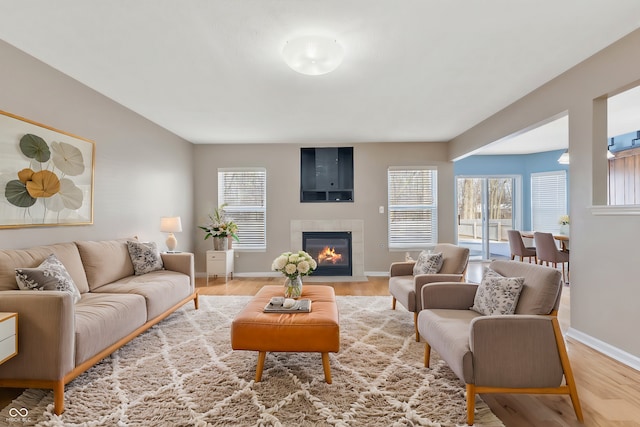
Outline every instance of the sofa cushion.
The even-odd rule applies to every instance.
[[[440,355],[441,359],[445,360],[454,373],[463,381],[467,383],[473,383],[473,356],[470,350],[470,324],[473,319],[483,315],[471,310],[429,309],[419,312],[417,323],[420,334]]]
[[[81,296],[73,280],[62,263],[57,258],[54,254],[50,254],[37,268],[16,268],[16,280],[19,288],[23,290],[37,290],[42,291],[51,290],[67,292],[72,295],[74,303],[78,302]]]
[[[524,283],[524,277],[504,277],[488,268],[478,288],[471,309],[483,315],[503,315],[514,314],[518,300],[520,294]]]
[[[389,278],[389,293],[394,296],[398,302],[408,310],[408,311],[415,312],[416,308],[416,304],[415,283],[414,276],[393,276]]]
[[[146,304],[147,320],[153,319],[186,298],[192,293],[190,283],[190,277],[184,274],[167,270],[163,270],[137,276],[133,275],[103,286],[93,292],[100,293],[136,294],[144,297]]]
[[[432,253],[425,251],[421,251],[413,269],[413,275],[426,274],[435,274],[439,272],[443,264],[443,255],[441,252],[437,253]]]
[[[105,284],[110,283],[125,277],[134,275],[134,270],[126,244],[127,240],[137,240],[131,238],[129,239],[123,239],[104,241],[80,241],[76,242],[86,273],[88,285],[91,291],[96,289]]]
[[[127,241],[127,247],[134,269],[134,275],[140,275],[163,269],[163,262],[155,242],[147,242]]]
[[[80,293],[88,292],[89,288],[85,272],[77,246],[73,243],[62,243],[58,244],[39,246],[27,249],[0,250],[0,290],[15,290],[19,289],[15,277],[15,268],[34,268],[41,264],[51,253],[55,254],[58,259],[62,263],[73,280]]]
[[[146,311],[144,298],[140,295],[128,294],[118,294],[94,293],[90,292],[82,295],[81,299],[75,306],[75,340],[76,344],[75,355],[75,362],[77,366],[134,331],[146,322]]]

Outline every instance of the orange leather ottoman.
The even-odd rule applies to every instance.
[[[259,351],[255,379],[256,383],[261,380],[266,352],[321,352],[326,383],[332,383],[328,353],[339,351],[340,344],[338,311],[333,287],[305,284],[301,298],[312,300],[311,313],[264,313],[263,309],[274,296],[282,296],[284,292],[283,286],[264,286],[234,319],[231,325],[231,346],[235,350]]]

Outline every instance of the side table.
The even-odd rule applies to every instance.
[[[16,355],[18,350],[18,341],[17,343],[18,335],[18,317],[17,313],[12,313],[0,312],[0,365]]]
[[[215,277],[224,275],[226,281],[230,276],[233,280],[234,264],[234,252],[233,248],[225,251],[208,250],[206,253],[207,269],[207,284],[208,286],[209,276],[213,275]]]

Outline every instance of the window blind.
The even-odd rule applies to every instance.
[[[566,175],[566,171],[555,171],[543,173],[532,173],[531,178],[531,198],[532,220],[532,230],[554,233],[559,232],[560,227],[559,220],[560,216],[567,214]]]
[[[225,216],[233,220],[238,226],[238,233],[239,242],[234,242],[234,249],[245,250],[266,250],[266,170],[262,168],[224,168],[218,170],[218,205],[227,204],[224,208]]]
[[[429,167],[418,168],[414,167],[408,168],[395,167],[388,169],[388,248],[393,249],[417,249],[429,247],[437,243],[437,169]]]

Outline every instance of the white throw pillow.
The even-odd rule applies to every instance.
[[[426,251],[422,251],[419,256],[418,259],[414,265],[413,271],[413,275],[426,274],[435,274],[439,272],[443,264],[443,253],[430,253]]]
[[[44,291],[48,290],[69,292],[72,296],[75,304],[81,299],[80,293],[72,278],[62,263],[57,258],[54,254],[50,254],[37,268],[15,268],[16,281],[20,290],[35,290]]]
[[[487,269],[481,283],[478,287],[474,300],[474,304],[472,310],[484,315],[503,315],[514,314],[520,294],[524,284],[524,277],[504,277],[491,269]]]
[[[163,269],[163,262],[156,244],[153,242],[145,242],[127,241],[127,247],[134,269],[135,275],[140,275]]]

